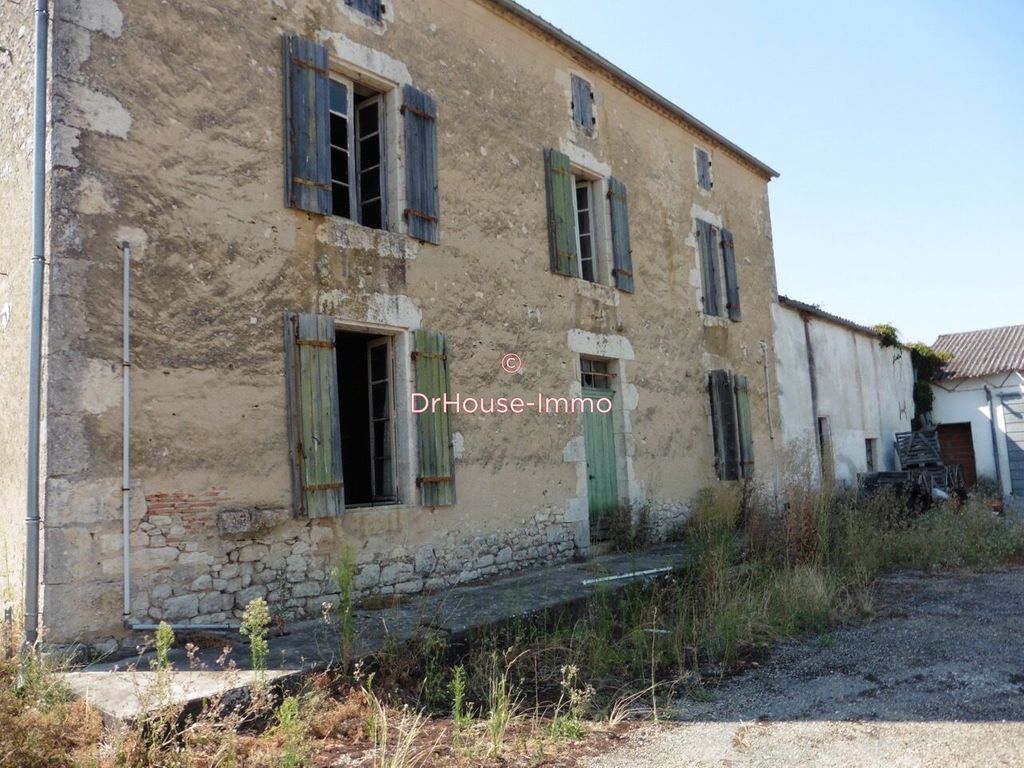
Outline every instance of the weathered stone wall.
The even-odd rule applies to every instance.
[[[0,378],[0,525],[0,602],[21,613],[24,576],[24,540],[27,419],[29,307],[32,243],[32,184],[34,65],[34,42],[33,9],[30,4],[2,3],[0,7],[0,44],[7,52],[0,50]]]
[[[353,549],[363,592],[413,591],[569,556],[588,547],[585,469],[580,415],[454,416],[457,504],[447,508],[420,508],[412,484],[413,442],[404,443],[403,504],[348,510],[340,519],[312,521],[292,518],[281,320],[283,311],[327,311],[342,322],[445,331],[452,390],[477,397],[579,393],[578,355],[602,352],[617,361],[616,429],[623,503],[659,510],[659,531],[678,523],[695,491],[715,480],[705,372],[726,366],[750,378],[758,472],[767,472],[770,454],[760,342],[772,343],[770,308],[776,292],[766,181],[749,163],[641,100],[607,75],[485,2],[389,2],[385,24],[372,24],[340,0],[222,2],[60,2],[57,35],[65,52],[55,75],[57,151],[63,158],[54,183],[60,257],[51,277],[55,300],[50,322],[50,467],[47,490],[46,622],[54,640],[120,635],[120,255],[115,245],[126,240],[133,246],[132,516],[134,619],[237,617],[244,599],[266,589],[274,610],[290,615],[314,612],[330,589],[329,572],[345,546]],[[397,84],[410,81],[438,99],[442,244],[419,245],[397,231],[382,232],[284,207],[280,34],[294,31],[325,42],[336,65],[355,64]],[[636,294],[549,273],[542,150],[557,147],[600,176],[615,175],[628,187]],[[744,316],[740,324],[701,317],[699,260],[692,224],[696,215],[727,225],[735,235]],[[569,82],[572,71],[587,77],[595,89],[596,136],[586,137],[571,126]],[[697,191],[693,144],[714,152],[714,192]],[[224,512],[262,521],[252,535],[223,532]],[[514,377],[500,372],[499,359],[508,350],[521,354],[525,368]],[[400,402],[399,421],[414,428]]]

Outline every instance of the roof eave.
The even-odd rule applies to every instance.
[[[768,180],[780,177],[778,172],[718,133],[686,111],[624,71],[594,51],[513,0],[476,0],[495,5],[532,25],[553,38],[630,88],[635,90],[736,155],[755,168]]]

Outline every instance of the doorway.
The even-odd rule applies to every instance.
[[[606,407],[604,414],[597,406],[597,401],[605,399],[614,402],[615,393],[613,375],[609,370],[609,361],[589,358],[581,358],[581,372],[582,398],[588,402],[583,410],[586,458],[588,502],[591,544],[608,538],[612,520],[619,509],[619,501],[614,426],[614,411]]]

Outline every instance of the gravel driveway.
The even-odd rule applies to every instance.
[[[905,572],[882,578],[876,589],[877,618],[865,625],[835,630],[828,635],[780,645],[763,664],[723,683],[712,702],[679,701],[675,717],[682,722],[650,729],[619,750],[583,764],[594,768],[691,766],[696,765],[757,766],[839,765],[844,766],[1024,766],[1024,567],[977,575],[931,576]]]

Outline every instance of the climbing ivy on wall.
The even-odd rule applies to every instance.
[[[894,361],[901,359],[904,348],[909,349],[913,366],[916,373],[916,380],[913,388],[914,414],[911,425],[913,429],[920,429],[924,423],[924,417],[931,412],[934,404],[934,395],[930,384],[935,378],[944,363],[951,359],[951,354],[943,352],[937,352],[928,345],[921,342],[905,344],[901,341],[899,331],[892,324],[879,324],[874,326],[874,330],[878,333],[880,346],[884,348],[893,348],[897,350]]]

